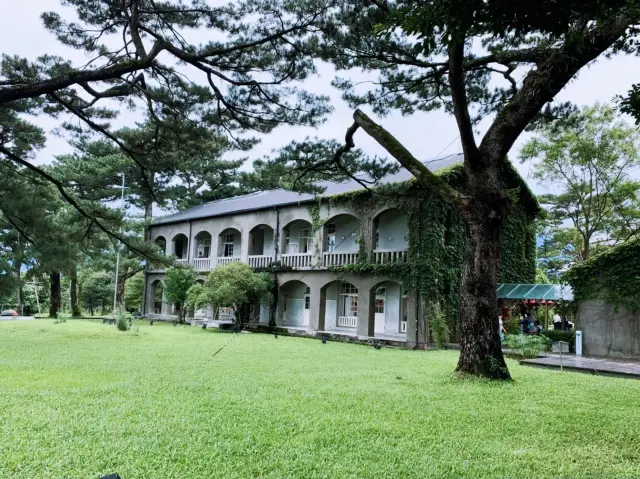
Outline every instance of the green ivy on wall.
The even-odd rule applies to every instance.
[[[360,254],[358,263],[330,268],[338,274],[359,274],[387,276],[403,283],[406,288],[416,290],[428,301],[439,304],[448,319],[451,331],[456,334],[458,330],[460,287],[466,244],[465,226],[459,213],[432,191],[417,187],[414,180],[405,182],[378,186],[373,192],[359,190],[323,198],[323,202],[346,204],[361,220]],[[508,219],[503,237],[503,245],[500,269],[500,281],[507,283],[532,283],[535,279],[535,229],[534,220],[539,211],[538,202],[515,172],[511,179],[517,200]],[[372,233],[373,213],[388,208],[396,208],[407,215],[409,229],[407,262],[378,265],[374,263],[371,251],[375,245],[371,245],[372,238],[365,238]],[[463,169],[459,164],[436,172],[455,187],[462,183]]]
[[[575,300],[602,299],[616,307],[623,306],[633,311],[640,311],[640,238],[609,249],[571,268],[563,277],[572,287]]]

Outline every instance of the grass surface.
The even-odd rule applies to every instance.
[[[380,350],[362,346],[256,334],[240,335],[214,359],[212,353],[234,336],[190,327],[142,324],[138,333],[122,332],[98,322],[73,320],[58,324],[43,320],[0,323],[0,478],[92,478],[117,471],[123,479],[176,478],[603,478],[640,478],[640,381],[527,368],[508,363],[516,382],[501,384],[453,378],[457,353]]]

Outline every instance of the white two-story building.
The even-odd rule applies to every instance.
[[[419,333],[417,323],[418,308],[415,294],[401,279],[378,275],[338,273],[334,267],[358,263],[359,255],[366,254],[373,265],[408,261],[408,221],[406,212],[394,207],[381,207],[374,211],[358,212],[337,196],[335,201],[318,202],[317,197],[283,190],[274,190],[254,193],[204,204],[172,215],[156,219],[148,229],[148,238],[157,244],[179,264],[190,264],[202,277],[214,269],[232,262],[243,262],[257,269],[269,268],[273,273],[277,288],[277,304],[272,307],[262,306],[254,308],[255,324],[272,325],[315,333],[321,332],[395,340],[414,344]],[[145,316],[160,319],[171,319],[175,313],[174,306],[166,302],[163,296],[164,270],[160,267],[147,269],[145,289]],[[327,190],[320,196],[327,197],[363,188],[356,182],[322,184]],[[438,170],[462,161],[461,155],[453,155],[426,163],[431,170]],[[385,179],[386,183],[403,181],[412,178],[408,172],[402,171]],[[195,311],[196,320],[212,316],[210,310]]]

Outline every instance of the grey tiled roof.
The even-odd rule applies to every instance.
[[[242,212],[258,210],[313,201],[315,197],[313,194],[302,194],[282,189],[262,191],[207,203],[173,214],[156,218],[152,224],[162,224],[180,222],[189,220],[227,215]],[[326,189],[321,195],[333,195],[355,190],[363,189],[362,185],[353,180],[341,183],[327,182],[321,182],[317,184]],[[435,171],[463,162],[463,154],[454,154],[448,156],[425,161],[424,163],[430,170]],[[405,181],[413,177],[406,169],[402,169],[396,174],[387,176],[380,183],[391,183]]]

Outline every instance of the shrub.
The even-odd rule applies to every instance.
[[[125,311],[122,310],[118,311],[117,316],[116,326],[119,331],[128,331],[130,326],[130,324]]]
[[[520,333],[520,331],[519,320],[515,318],[511,318],[511,319],[504,321],[503,319],[503,326],[505,329],[507,334],[511,334],[516,335]]]
[[[442,311],[439,303],[431,304],[430,326],[432,338],[437,348],[441,349],[448,340],[449,342],[450,333],[445,315]]]
[[[543,335],[525,335],[507,334],[503,345],[512,350],[519,352],[522,357],[529,358],[533,358],[537,357],[539,353],[548,350],[551,345],[551,341]]]

